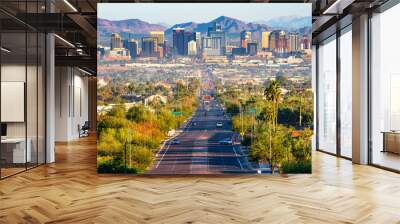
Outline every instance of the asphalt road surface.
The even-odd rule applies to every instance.
[[[153,166],[146,174],[210,174],[233,173],[240,173],[249,171],[245,158],[240,153],[239,145],[225,144],[221,144],[220,140],[228,138],[231,139],[232,135],[231,121],[226,117],[223,109],[216,100],[211,99],[208,102],[202,101],[201,105],[197,110],[192,118],[180,134],[174,138],[179,140],[180,144],[172,144],[172,139],[165,144],[158,154],[155,162]],[[222,122],[222,127],[217,127],[217,122]]]

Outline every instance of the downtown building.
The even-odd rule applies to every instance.
[[[311,41],[307,34],[304,34],[301,40],[300,41],[300,49],[303,50],[311,49]]]
[[[287,45],[287,51],[291,53],[297,52],[300,51],[300,42],[299,35],[296,33],[290,33],[288,34]]]
[[[123,42],[119,33],[113,33],[110,38],[110,49],[108,53],[105,58],[107,60],[131,60],[130,53],[124,46]]]
[[[165,56],[164,41],[165,43],[165,36],[163,31],[150,31],[150,37],[154,38],[156,41],[155,48],[155,52],[157,52],[160,58]]]
[[[261,38],[261,47],[264,51],[265,50],[269,49],[269,40],[270,32],[266,31],[264,31],[263,33],[262,31]]]
[[[196,40],[192,40],[188,42],[188,55],[191,56],[196,56],[197,54],[197,47]]]
[[[222,41],[220,37],[206,37],[202,38],[202,43],[203,57],[212,56],[222,56],[223,54],[222,45]]]
[[[143,37],[142,40],[141,56],[144,57],[152,57],[159,56],[156,54],[157,44],[157,39],[152,37]]]
[[[245,30],[240,33],[240,37],[241,47],[243,48],[247,48],[247,43],[251,41],[251,32]]]
[[[258,44],[255,42],[250,42],[252,43],[247,43],[247,54],[250,56],[256,56],[257,54],[257,52],[258,48],[257,50]]]
[[[222,29],[220,24],[218,24],[214,23],[213,26],[208,28],[208,31],[207,36],[211,38],[220,38],[220,42],[221,46],[220,45],[221,51],[220,56],[225,55],[226,51],[226,35],[224,31]]]
[[[174,28],[173,31],[173,42],[172,53],[175,55],[185,55],[185,50],[184,52],[185,46],[184,48],[185,42],[184,44],[185,40],[184,33],[185,32],[184,28]]]
[[[173,48],[172,50],[174,55],[181,55],[183,56],[188,55],[188,43],[192,40],[196,41],[196,35],[198,34],[189,31],[185,31],[185,29],[183,28],[174,28],[173,31]]]
[[[123,47],[128,50],[131,57],[131,59],[135,59],[138,55],[138,50],[139,44],[138,46],[138,41],[134,39],[128,39],[123,41]]]
[[[270,50],[276,55],[284,55],[287,53],[288,49],[287,36],[285,31],[281,30],[274,30],[276,31],[272,31],[269,36],[269,50]]]
[[[111,35],[111,39],[110,48],[112,50],[115,48],[122,48],[122,42],[121,37],[119,33],[114,33]]]
[[[201,53],[201,45],[202,47],[201,42],[201,32],[195,32],[194,36],[195,35],[196,46],[196,50],[198,54]]]
[[[207,36],[202,38],[202,51],[203,57],[212,56],[224,56],[226,52],[226,35],[219,24],[214,23],[213,26],[209,27],[208,29]]]

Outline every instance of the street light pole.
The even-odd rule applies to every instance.
[[[241,133],[243,133],[243,111],[242,104],[243,103],[239,102],[240,109],[240,113],[241,125]]]

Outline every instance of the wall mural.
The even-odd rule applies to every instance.
[[[313,95],[311,77],[311,4],[231,3],[198,3],[194,4],[174,3],[165,4],[149,3],[100,3],[98,7],[98,145],[97,169],[99,173],[164,174],[270,174],[311,173],[311,141],[313,133]]]

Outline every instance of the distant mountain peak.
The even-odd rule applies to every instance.
[[[223,16],[220,16],[216,18],[213,20],[211,21],[216,21],[231,20],[237,20],[237,19],[230,17],[222,15]]]
[[[264,24],[271,27],[278,28],[297,29],[311,26],[311,16],[280,16],[282,17],[278,17],[264,21],[258,21],[254,23]]]
[[[159,24],[153,24],[143,21],[139,19],[114,20],[109,20],[100,18],[98,18],[98,32],[102,35],[109,35],[112,33],[126,33],[135,34],[140,33],[138,34],[148,33],[152,31],[163,31],[167,28],[166,27]]]

